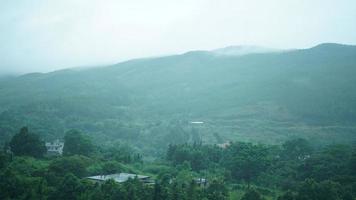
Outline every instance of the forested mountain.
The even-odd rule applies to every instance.
[[[11,136],[22,126],[27,126],[48,140],[62,137],[65,131],[73,128],[83,130],[98,142],[124,141],[151,155],[167,148],[168,143],[182,143],[194,141],[201,141],[205,143],[221,143],[231,140],[271,143],[280,143],[288,137],[297,136],[307,138],[319,144],[332,143],[347,143],[354,142],[356,138],[356,46],[333,44],[322,44],[309,49],[243,54],[220,54],[213,51],[194,51],[183,54],[163,57],[131,60],[113,65],[84,69],[70,69],[46,73],[34,73],[12,78],[0,79],[0,139],[2,143],[10,140]],[[192,124],[191,121],[202,121],[204,124]]]

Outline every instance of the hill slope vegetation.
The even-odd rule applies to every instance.
[[[65,131],[75,128],[84,131],[99,142],[124,141],[149,154],[153,155],[166,148],[169,143],[181,143],[199,141],[206,143],[221,143],[231,140],[237,140],[268,143],[280,143],[291,136],[303,137],[322,144],[335,142],[348,143],[356,140],[356,129],[356,46],[333,44],[322,44],[309,49],[238,55],[223,55],[207,51],[196,51],[183,54],[156,58],[138,59],[102,67],[86,69],[69,69],[42,74],[36,73],[0,80],[0,140],[6,143],[21,126],[28,126],[48,140],[62,138]],[[204,124],[192,124],[191,121],[202,121]]]

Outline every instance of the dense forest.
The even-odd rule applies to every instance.
[[[199,199],[210,200],[223,199],[260,200],[264,199],[287,200],[352,200],[356,198],[356,146],[335,144],[317,148],[304,139],[295,139],[289,140],[280,145],[265,145],[234,141],[223,146],[198,143],[170,144],[166,150],[165,155],[153,161],[145,161],[142,156],[126,145],[96,146],[86,133],[75,130],[71,130],[66,133],[63,139],[64,143],[63,156],[47,157],[45,144],[41,137],[24,126],[11,139],[1,152],[0,157],[0,199],[46,199],[50,200],[77,199],[89,199],[98,200],[102,199],[153,200],[169,199],[176,200],[192,200]],[[100,183],[94,182],[86,178],[91,175],[120,173],[121,172],[150,175],[154,180],[154,184],[144,184],[136,178],[130,179],[123,183],[118,183],[110,179]]]

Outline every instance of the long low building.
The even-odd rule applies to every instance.
[[[119,173],[117,174],[103,175],[99,175],[87,177],[87,179],[97,182],[102,182],[111,179],[119,183],[121,183],[125,182],[130,179],[134,179],[136,178],[138,179],[144,183],[151,184],[155,182],[148,176],[135,174],[125,173]]]

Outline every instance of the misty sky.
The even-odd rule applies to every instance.
[[[278,48],[307,48],[320,43],[329,42],[356,44],[356,0],[221,0],[100,0],[0,0],[0,73],[11,73],[44,72],[76,66],[88,66],[113,63],[133,58],[172,54],[199,49],[207,50],[232,45],[259,45]]]

